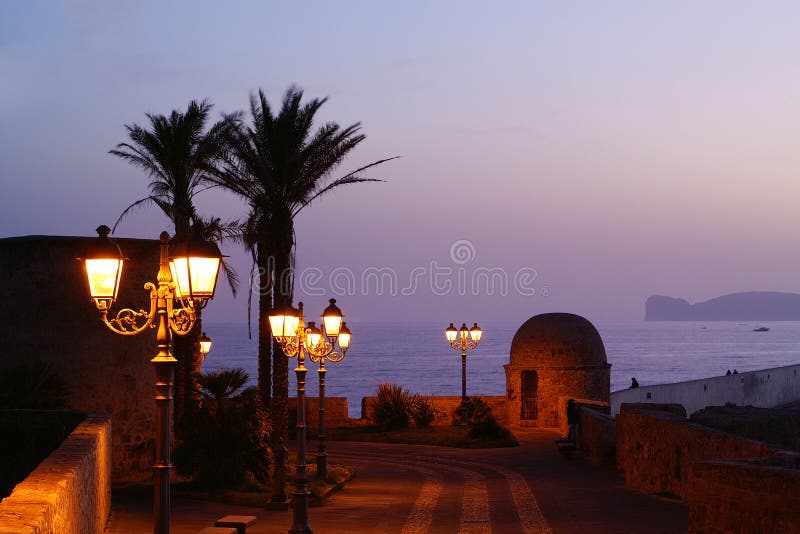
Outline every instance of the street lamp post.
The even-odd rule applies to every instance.
[[[468,418],[467,409],[466,380],[466,362],[467,350],[471,350],[476,348],[481,339],[483,331],[478,326],[476,322],[471,329],[467,328],[465,322],[460,329],[456,329],[451,322],[449,326],[445,331],[446,339],[453,349],[461,351],[462,389],[461,409],[463,416],[463,423],[466,424]]]
[[[172,353],[172,335],[186,336],[192,330],[197,318],[197,309],[202,308],[214,294],[221,256],[216,245],[192,239],[175,245],[170,255],[169,235],[163,231],[160,236],[160,259],[156,285],[150,281],[143,286],[150,294],[150,311],[123,308],[109,319],[109,310],[116,299],[124,261],[121,251],[109,238],[110,229],[104,225],[97,228],[99,238],[83,260],[91,297],[100,312],[102,322],[115,333],[128,336],[137,335],[155,327],[157,351],[152,361],[156,372],[156,432],[154,474],[154,534],[168,534],[170,527],[170,440],[174,377],[176,360]]]
[[[272,334],[286,356],[291,358],[297,356],[298,363],[295,369],[297,386],[297,454],[295,484],[295,490],[293,494],[293,524],[288,534],[313,534],[308,520],[309,494],[307,487],[308,479],[306,468],[305,378],[308,370],[305,366],[306,353],[314,361],[321,362],[325,357],[332,361],[340,361],[349,347],[350,333],[342,322],[341,312],[336,315],[329,306],[323,314],[323,330],[316,326],[314,322],[305,325],[303,315],[303,303],[299,302],[297,311],[291,308],[276,310],[269,317]],[[337,341],[342,354],[335,353],[333,349]]]
[[[331,351],[327,354],[322,354],[318,356],[313,353],[309,354],[310,359],[319,365],[318,369],[319,387],[319,444],[316,458],[317,476],[323,480],[327,479],[326,423],[325,392],[325,382],[327,370],[325,366],[326,360],[334,363],[341,361],[344,357],[349,344],[351,332],[344,321],[341,310],[336,305],[336,299],[329,299],[329,306],[322,312],[323,323],[326,333],[329,337],[338,337],[339,346],[343,349],[341,353]]]

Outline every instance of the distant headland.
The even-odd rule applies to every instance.
[[[659,295],[654,295],[648,298],[645,305],[645,321],[789,321],[800,321],[800,294],[780,292],[757,292],[753,291],[730,294],[693,304],[683,299]]]

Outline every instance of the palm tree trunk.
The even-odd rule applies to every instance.
[[[274,433],[274,438],[288,442],[288,360],[282,353],[280,346],[276,345],[273,349],[276,356],[273,360],[273,398],[272,413]],[[286,238],[276,246],[274,257],[274,298],[275,306],[290,306],[292,302],[292,284],[291,257],[292,243],[291,239],[292,231],[291,224],[284,228],[279,228],[277,234]]]
[[[272,338],[268,318],[272,308],[272,272],[267,245],[259,242],[257,252],[257,262],[259,270],[259,285],[258,289],[259,301],[258,324],[258,395],[262,406],[269,411],[272,407]]]

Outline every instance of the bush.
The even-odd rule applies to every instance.
[[[51,363],[38,360],[32,360],[4,370],[0,376],[0,409],[43,409],[48,410],[65,408],[70,394],[69,388],[66,382]]]
[[[409,393],[400,386],[394,383],[388,383],[384,382],[379,384],[375,403],[372,410],[371,418],[374,424],[384,431],[397,430],[409,427],[411,416],[411,399]]]
[[[203,390],[201,406],[193,416],[184,419],[178,433],[181,442],[175,452],[175,464],[178,471],[195,479],[200,485],[217,488],[243,488],[249,485],[268,483],[269,478],[270,452],[268,445],[270,427],[269,418],[257,402],[257,394],[254,388],[240,390],[249,377],[242,369],[235,369],[203,374],[200,379]]]
[[[414,426],[418,428],[427,428],[435,418],[435,413],[431,405],[426,398],[416,393],[411,399],[411,417],[414,423]]]
[[[499,423],[491,413],[491,409],[488,404],[478,397],[468,397],[466,405],[469,421],[469,425],[468,435],[472,438],[480,438],[492,441],[513,439],[511,432],[505,427]]]

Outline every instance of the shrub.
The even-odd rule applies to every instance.
[[[181,442],[175,452],[175,466],[182,474],[192,477],[201,485],[210,487],[241,488],[252,482],[265,484],[269,479],[270,451],[268,445],[270,426],[269,417],[259,405],[255,388],[241,389],[248,379],[247,373],[240,369],[235,369],[203,374],[200,379],[203,390],[201,406],[193,416],[184,419],[178,433]]]
[[[427,428],[435,418],[435,413],[431,405],[426,398],[416,393],[410,400],[411,408],[411,417],[414,423],[414,426],[418,428]]]
[[[66,382],[51,363],[38,360],[32,360],[4,370],[0,376],[0,409],[43,409],[48,410],[65,408],[70,394],[69,388]]]
[[[383,382],[379,384],[377,391],[376,400],[372,410],[371,417],[373,423],[384,431],[403,429],[409,427],[411,416],[411,398],[407,390],[396,384]]]
[[[466,404],[469,420],[469,425],[468,435],[472,438],[482,438],[491,441],[513,439],[511,432],[505,427],[499,423],[491,413],[491,409],[486,402],[478,397],[469,397]]]

